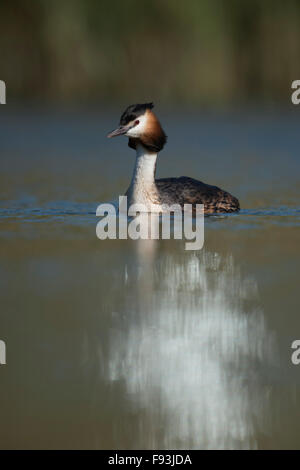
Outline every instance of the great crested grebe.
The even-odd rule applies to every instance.
[[[137,203],[144,204],[148,210],[153,210],[153,205],[160,206],[178,204],[183,208],[185,204],[192,204],[194,209],[196,204],[204,204],[204,214],[237,212],[240,208],[239,201],[229,193],[215,186],[209,185],[189,177],[182,176],[177,178],[173,177],[169,178],[155,179],[157,153],[162,150],[167,140],[167,136],[164,132],[158,119],[152,111],[153,103],[130,105],[121,115],[119,127],[107,135],[108,138],[123,135],[129,137],[128,146],[136,150],[136,162],[131,183],[126,193],[129,205]]]

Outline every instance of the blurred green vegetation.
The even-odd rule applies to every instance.
[[[0,78],[6,81],[8,102],[26,100],[61,102],[133,102],[152,99],[167,103],[203,104],[210,103],[220,104],[248,102],[287,102],[290,98],[291,80],[300,79],[300,0],[292,0],[156,0],[1,0],[0,7],[1,28],[0,37],[1,62],[0,69]]]

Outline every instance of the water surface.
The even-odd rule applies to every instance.
[[[291,363],[291,342],[300,338],[299,301],[299,226],[300,222],[299,187],[299,118],[294,111],[229,112],[216,114],[192,113],[161,113],[170,141],[158,160],[158,176],[189,175],[220,186],[239,197],[242,208],[240,214],[205,218],[205,247],[199,252],[185,252],[183,240],[142,241],[120,240],[99,241],[96,237],[96,208],[99,203],[114,199],[128,187],[135,156],[123,139],[107,140],[104,135],[116,125],[118,112],[10,110],[7,106],[0,116],[0,225],[1,229],[0,260],[1,299],[0,336],[7,344],[7,364],[0,367],[0,448],[122,448],[300,448],[300,367]]]

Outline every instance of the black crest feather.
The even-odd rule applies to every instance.
[[[147,109],[151,109],[155,106],[154,105],[151,101],[150,103],[139,104],[135,104],[128,106],[121,116],[120,121],[120,125],[125,125],[129,122],[144,114]]]

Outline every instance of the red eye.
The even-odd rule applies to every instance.
[[[135,121],[135,125],[139,124],[139,122],[141,121],[137,120]]]

